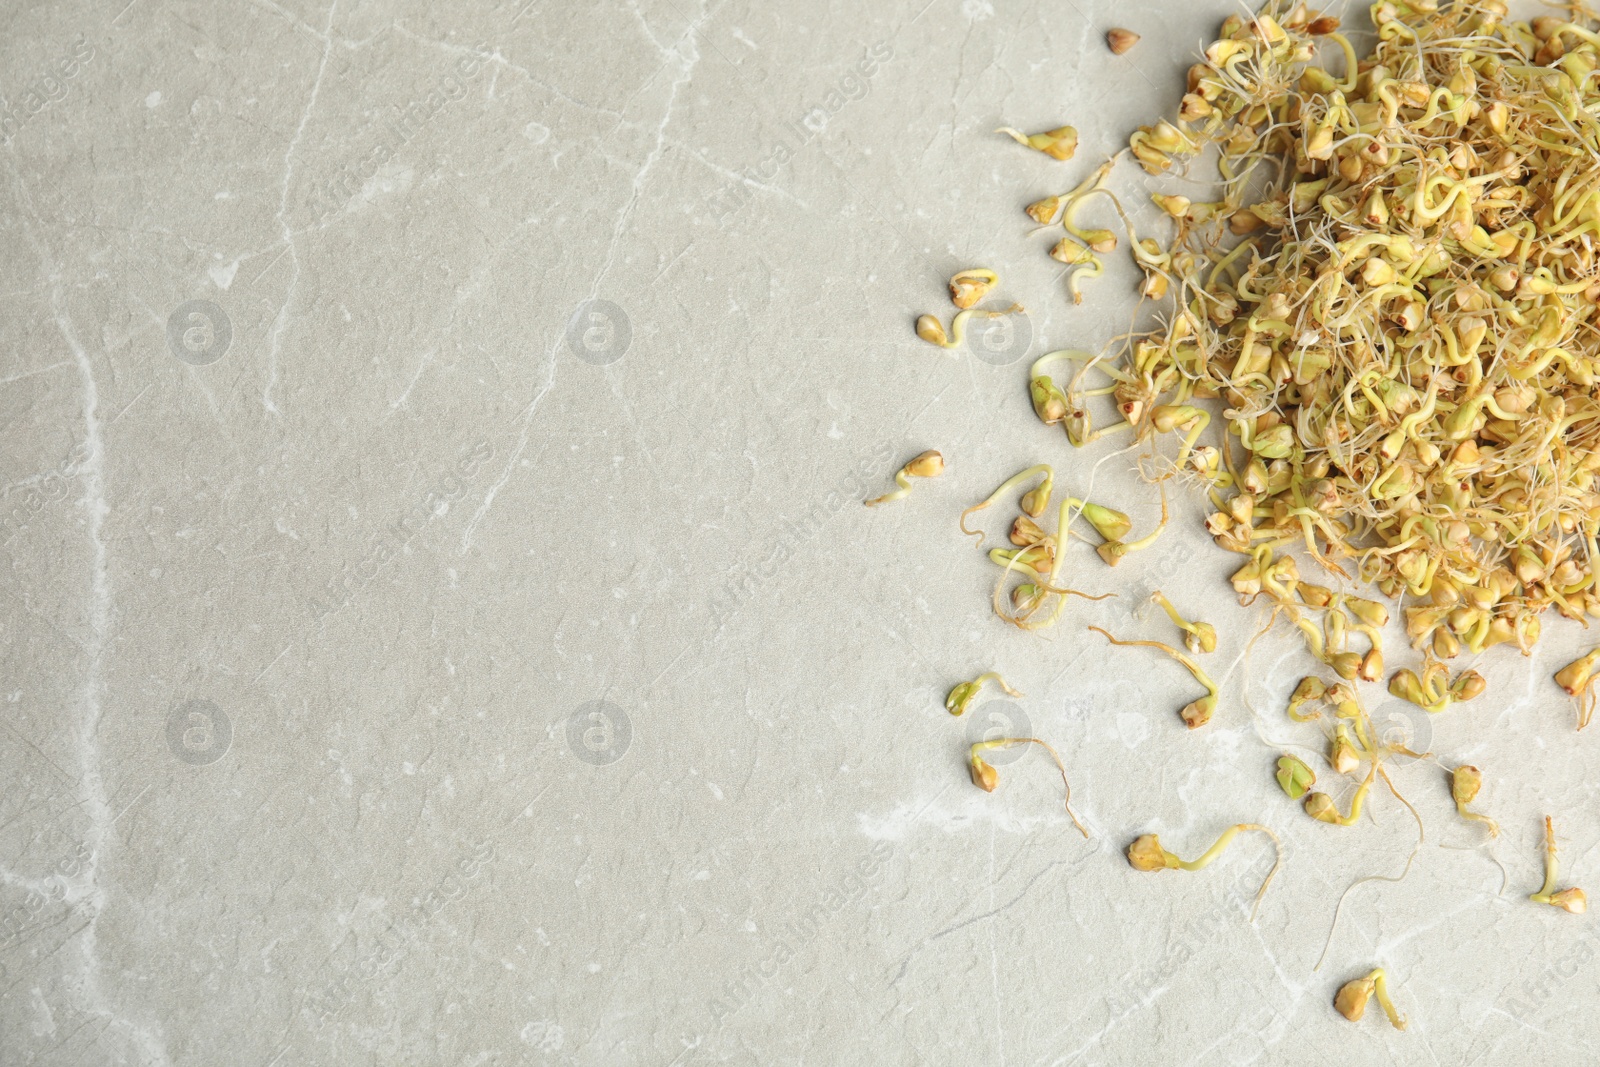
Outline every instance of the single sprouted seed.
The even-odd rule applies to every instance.
[[[1323,682],[1314,676],[1307,676],[1302,678],[1291,695],[1287,708],[1288,717],[1297,722],[1308,722],[1321,718],[1321,712],[1317,711],[1307,714],[1300,713],[1299,708],[1308,703],[1323,700],[1327,690]]]
[[[1354,795],[1348,815],[1340,815],[1337,806],[1331,797],[1324,793],[1318,792],[1308,793],[1304,799],[1304,810],[1315,819],[1333,825],[1347,827],[1355,825],[1360,817],[1364,801],[1374,782],[1378,769],[1378,762],[1374,760],[1367,775]]]
[[[1187,668],[1196,680],[1208,690],[1207,695],[1188,704],[1179,713],[1186,725],[1192,730],[1208,723],[1216,709],[1219,691],[1217,685],[1197,662],[1184,653],[1169,645],[1160,642],[1140,640],[1120,640],[1099,626],[1089,625],[1088,629],[1099,633],[1114,645],[1132,647],[1151,647],[1164,652]]]
[[[1375,968],[1367,976],[1347,982],[1336,994],[1335,1006],[1339,1013],[1352,1022],[1358,1022],[1362,1019],[1369,1000],[1375,995],[1389,1022],[1395,1029],[1404,1030],[1407,1024],[1406,1018],[1398,1012],[1388,992],[1386,975],[1383,968]]]
[[[1141,35],[1129,30],[1121,28],[1113,28],[1107,32],[1106,37],[1108,47],[1113,54],[1122,55],[1126,53],[1141,39]]]
[[[1484,823],[1491,838],[1499,835],[1499,829],[1497,823],[1487,816],[1469,811],[1466,806],[1475,799],[1481,789],[1482,775],[1478,768],[1471,765],[1462,765],[1450,772],[1451,784],[1451,794],[1459,814],[1465,819]]]
[[[899,488],[885,495],[866,501],[865,505],[871,507],[906,497],[911,491],[911,477],[934,478],[943,474],[945,467],[943,456],[938,451],[929,450],[921,453],[905,464],[895,475],[895,482]]]
[[[1172,869],[1191,871],[1201,870],[1220,855],[1241,831],[1256,831],[1266,834],[1273,842],[1276,852],[1275,863],[1264,879],[1254,899],[1250,922],[1254,922],[1260,903],[1282,863],[1282,845],[1277,835],[1268,827],[1253,823],[1241,823],[1228,828],[1206,852],[1192,861],[1185,861],[1162,848],[1157,834],[1143,834],[1128,846],[1127,856],[1131,866],[1140,871],[1151,872]]]
[[[1530,900],[1560,908],[1572,914],[1580,914],[1586,911],[1586,895],[1582,889],[1574,887],[1558,890],[1556,886],[1559,876],[1558,854],[1552,818],[1545,816],[1545,879],[1542,888],[1530,896]]]
[[[1008,574],[1012,569],[1020,569],[1032,573],[1037,579],[1047,579],[1056,554],[1053,543],[1039,543],[1026,548],[1010,550],[996,548],[989,550],[989,558],[997,565],[1005,568]]]
[[[1286,795],[1292,799],[1301,799],[1317,779],[1314,772],[1304,761],[1290,755],[1284,755],[1279,757],[1277,764],[1276,780]]]
[[[1078,143],[1078,132],[1073,126],[1064,126],[1035,134],[1029,135],[1010,127],[1000,127],[995,132],[1004,133],[1020,144],[1045,154],[1059,161],[1070,160],[1075,153]]]
[[[950,279],[949,286],[952,302],[958,309],[965,310],[971,309],[983,300],[998,283],[998,276],[994,271],[981,268],[960,271]]]
[[[1070,805],[1071,788],[1063,762],[1055,749],[1045,741],[1032,737],[991,739],[974,743],[969,750],[969,772],[974,785],[991,793],[998,787],[998,772],[995,767],[982,759],[981,752],[1019,744],[1037,744],[1047,751],[1060,771],[1065,791],[1064,807],[1067,813],[1086,840],[1091,836]]]
[[[1105,541],[1117,541],[1131,530],[1131,520],[1125,513],[1091,502],[1070,498],[1064,502],[1068,507],[1075,509]]]
[[[1600,663],[1600,647],[1565,666],[1554,675],[1554,679],[1568,695],[1578,698],[1580,702],[1577,727],[1580,731],[1590,723],[1594,713],[1597,699],[1592,687],[1596,668]]]
[[[946,710],[953,716],[963,715],[969,708],[985,683],[992,680],[1009,696],[1020,698],[1024,695],[1007,684],[998,672],[991,671],[985,673],[970,681],[960,683],[950,690],[945,701]]]
[[[1182,617],[1164,594],[1158,590],[1152,594],[1152,600],[1159,605],[1174,624],[1186,633],[1185,644],[1191,653],[1199,654],[1214,652],[1217,646],[1217,634],[1213,625],[1205,622],[1191,622]]]
[[[947,349],[959,348],[965,341],[966,322],[972,317],[997,318],[1025,311],[1020,304],[1013,303],[1009,308],[999,311],[989,311],[972,308],[960,311],[953,317],[948,334],[938,318],[930,314],[918,316],[915,327],[917,336],[928,343]]]

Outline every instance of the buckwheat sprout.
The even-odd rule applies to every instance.
[[[1179,429],[1188,429],[1175,462],[1176,467],[1182,468],[1200,435],[1210,423],[1210,413],[1191,405],[1158,405],[1150,409],[1151,425],[1157,432],[1166,433]]]
[[[952,302],[958,309],[965,310],[971,309],[981,302],[998,283],[998,275],[994,271],[983,268],[975,268],[959,272],[950,279],[949,286]]]
[[[1039,464],[1028,468],[1009,478],[983,501],[963,511],[960,517],[960,528],[964,534],[977,537],[980,548],[984,539],[983,531],[967,529],[966,522],[968,516],[989,507],[1030,479],[1042,475],[1040,483],[1021,497],[1021,509],[1031,517],[1036,518],[1043,513],[1050,499],[1053,483],[1053,468],[1047,464]]]
[[[1291,755],[1282,755],[1277,762],[1276,779],[1281,788],[1290,799],[1301,799],[1316,781],[1315,772],[1303,761]]]
[[[1217,686],[1195,660],[1169,645],[1160,642],[1140,640],[1120,640],[1099,626],[1089,625],[1088,629],[1100,634],[1114,645],[1130,647],[1151,647],[1164,652],[1187,668],[1195,679],[1207,689],[1207,695],[1188,704],[1179,713],[1186,725],[1192,730],[1208,723],[1216,709],[1219,691]]]
[[[1009,308],[1001,311],[988,311],[971,308],[959,311],[953,318],[948,334],[938,318],[929,314],[920,315],[916,321],[916,335],[927,342],[946,349],[956,349],[964,343],[966,323],[971,317],[998,318],[1025,311],[1020,304],[1013,303]]]
[[[966,712],[986,682],[993,681],[1009,696],[1021,698],[1023,694],[1015,690],[1005,682],[999,673],[990,671],[982,674],[973,680],[959,683],[948,692],[945,704],[946,709],[951,715],[960,716]]]
[[[1282,858],[1282,845],[1277,835],[1268,827],[1253,823],[1241,823],[1228,828],[1207,851],[1192,861],[1185,861],[1161,847],[1158,836],[1154,834],[1142,835],[1128,846],[1127,855],[1130,865],[1139,871],[1150,872],[1172,869],[1191,871],[1201,870],[1220,855],[1241,831],[1254,831],[1264,833],[1273,841],[1276,855],[1274,864],[1263,881],[1254,899],[1250,920],[1254,922],[1262,899],[1281,866]]]
[[[1109,540],[1096,548],[1097,553],[1109,566],[1116,566],[1125,556],[1131,552],[1147,548],[1155,542],[1167,525],[1169,516],[1167,499],[1164,485],[1158,487],[1160,492],[1161,506],[1161,517],[1159,523],[1150,533],[1139,539],[1132,541]]]
[[[1151,600],[1161,607],[1173,624],[1186,633],[1185,644],[1189,651],[1196,654],[1213,652],[1217,646],[1217,635],[1214,625],[1203,622],[1191,622],[1182,617],[1166,596],[1158,590],[1152,594]]]
[[[1321,681],[1313,676],[1308,676],[1301,679],[1292,693],[1286,710],[1288,717],[1297,722],[1308,722],[1321,718],[1321,712],[1306,714],[1300,713],[1299,708],[1308,703],[1322,700],[1326,693],[1326,688]]]
[[[1030,547],[1009,550],[997,548],[991,549],[988,554],[991,561],[1009,571],[1016,568],[1031,572],[1037,579],[1047,579],[1057,554],[1054,545],[1041,543]]]
[[[1306,813],[1319,821],[1345,827],[1353,826],[1359,821],[1364,801],[1374,782],[1378,771],[1378,761],[1373,759],[1368,774],[1356,791],[1352,800],[1349,815],[1341,815],[1333,799],[1325,793],[1315,792],[1306,794],[1303,804]]]
[[[1082,229],[1076,225],[1076,218],[1084,204],[1094,195],[1101,194],[1115,200],[1115,196],[1102,186],[1117,161],[1114,157],[1105,162],[1076,188],[1066,195],[1065,207],[1059,222],[1064,230],[1077,239],[1093,253],[1108,253],[1116,249],[1117,241],[1111,231],[1103,229]],[[1069,263],[1075,260],[1062,260]]]
[[[1335,1006],[1339,1013],[1352,1022],[1358,1022],[1363,1018],[1366,1007],[1371,997],[1375,995],[1390,1024],[1396,1029],[1405,1030],[1407,1023],[1406,1018],[1398,1012],[1388,992],[1386,975],[1383,968],[1375,968],[1366,977],[1350,981],[1340,988],[1335,999]]]
[[[1032,737],[991,739],[974,743],[969,750],[969,773],[974,784],[988,792],[993,792],[998,785],[998,772],[995,767],[982,759],[981,752],[1018,744],[1037,744],[1048,752],[1060,771],[1065,791],[1064,805],[1066,812],[1085,839],[1090,837],[1087,829],[1070,806],[1071,788],[1063,762],[1055,749],[1045,741]]]
[[[1487,816],[1469,811],[1466,806],[1475,799],[1481,787],[1482,775],[1477,767],[1470,765],[1462,765],[1450,772],[1452,798],[1458,812],[1464,819],[1484,823],[1491,838],[1499,836],[1499,829],[1497,823]]]
[[[1580,914],[1586,911],[1586,897],[1583,890],[1575,887],[1557,890],[1556,886],[1559,876],[1559,866],[1552,817],[1545,816],[1545,881],[1540,891],[1530,896],[1532,901],[1557,907],[1574,914]]]
[[[1052,158],[1061,161],[1069,160],[1075,152],[1078,144],[1078,134],[1075,128],[1068,126],[1064,126],[1035,134],[1029,135],[1010,127],[1000,127],[995,132],[1004,133],[1020,144],[1048,155]]]
[[[1592,685],[1596,668],[1600,665],[1600,647],[1565,666],[1554,675],[1554,679],[1568,695],[1579,698],[1578,730],[1584,729],[1592,719],[1596,705],[1596,698]]]
[[[869,507],[900,499],[908,495],[911,490],[911,477],[932,478],[942,475],[945,466],[943,457],[938,451],[928,450],[908,461],[896,474],[894,480],[899,488],[884,495],[864,502]]]

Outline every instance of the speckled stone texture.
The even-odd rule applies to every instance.
[[[0,1065],[947,1065],[1519,1064],[1600,1062],[1595,922],[1535,905],[1542,815],[1555,814],[1571,883],[1600,888],[1594,751],[1548,673],[1595,638],[1552,617],[1538,656],[1488,655],[1489,694],[1435,718],[1371,691],[1381,728],[1486,774],[1479,805],[1505,827],[1498,843],[1455,817],[1441,768],[1423,761],[1396,770],[1429,831],[1404,883],[1369,882],[1351,894],[1326,964],[1313,971],[1339,896],[1356,877],[1400,874],[1418,839],[1412,816],[1380,788],[1359,829],[1313,824],[1273,784],[1276,755],[1317,737],[1281,712],[1308,659],[1293,633],[1253,637],[1264,612],[1238,606],[1224,579],[1236,562],[1203,537],[1199,495],[1175,493],[1169,535],[1113,572],[1073,545],[1067,577],[1113,601],[1080,602],[1044,637],[1004,628],[988,610],[994,570],[955,527],[958,511],[1031,462],[1054,462],[1061,489],[1121,504],[1147,530],[1159,507],[1116,440],[1076,453],[1028,408],[1027,361],[1052,347],[1096,348],[1135,323],[1134,274],[1122,255],[1076,308],[1020,207],[1076,183],[1140,122],[1175,108],[1190,58],[1234,5],[1151,0],[609,3],[254,0],[8,3],[0,23]],[[1161,639],[1168,624],[1142,605],[1156,587],[1219,628],[1220,709],[1204,731],[1186,732],[1174,713],[1197,692],[1183,668],[1146,650],[1110,648],[1083,625]],[[944,354],[911,335],[918,312],[949,312],[944,279],[976,264],[1001,271],[1000,295],[1029,309],[987,346]],[[1286,863],[1252,926],[1248,905],[1271,854],[1249,836],[1204,872],[1133,873],[1121,850],[1144,831],[1187,856],[1242,819],[1274,825]],[[1003,764],[997,793],[974,790],[962,765],[968,736],[1027,728],[1062,751],[1091,841],[1067,821],[1055,768],[1037,751]],[[1346,1023],[1330,1007],[1339,984],[1381,962],[1411,1027]],[[863,508],[923,448],[942,449],[950,469],[894,504]],[[1027,696],[988,691],[964,721],[941,708],[949,685],[994,667]],[[1078,158],[1059,164],[992,131],[1079,126]],[[1123,164],[1112,184],[1146,227],[1151,179]],[[1103,44],[1114,24],[1144,35],[1125,57]]]

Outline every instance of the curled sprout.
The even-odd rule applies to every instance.
[[[1498,837],[1499,831],[1497,823],[1487,816],[1469,811],[1466,806],[1475,799],[1481,789],[1482,775],[1478,768],[1471,765],[1461,765],[1451,772],[1451,793],[1458,812],[1465,819],[1484,823],[1491,837]]]
[[[945,701],[945,708],[952,716],[961,716],[968,710],[985,683],[992,680],[1008,695],[1021,698],[1023,694],[1015,690],[1003,680],[999,673],[990,671],[985,673],[970,681],[959,683],[950,690]]]
[[[1127,856],[1131,866],[1140,871],[1151,872],[1172,869],[1191,871],[1201,870],[1220,855],[1241,831],[1254,831],[1266,834],[1273,842],[1276,852],[1275,862],[1263,881],[1255,897],[1251,917],[1253,923],[1261,901],[1281,865],[1282,859],[1282,845],[1276,834],[1268,827],[1253,823],[1241,823],[1228,828],[1207,851],[1192,861],[1186,861],[1162,848],[1157,834],[1142,835],[1128,846]]]
[[[1071,790],[1064,764],[1056,750],[1046,742],[1036,737],[991,739],[974,743],[969,750],[969,771],[973,784],[988,792],[992,792],[998,787],[998,771],[993,765],[982,759],[981,752],[1021,744],[1037,744],[1047,751],[1060,771],[1065,791],[1064,805],[1066,812],[1086,840],[1090,836],[1086,828],[1070,806]]]
[[[1322,700],[1327,692],[1326,687],[1321,680],[1313,676],[1305,676],[1297,685],[1291,696],[1286,710],[1289,718],[1297,722],[1307,722],[1321,718],[1321,712],[1313,712],[1309,714],[1303,714],[1298,710],[1306,704]]]
[[[1595,711],[1596,697],[1592,687],[1594,673],[1600,662],[1600,648],[1597,648],[1564,667],[1554,675],[1554,679],[1568,695],[1580,698],[1578,729],[1582,729],[1589,724]]]
[[[1043,475],[1040,484],[1023,495],[1020,506],[1026,515],[1035,518],[1042,514],[1048,505],[1053,485],[1053,470],[1048,464],[1039,464],[1028,468],[1007,479],[983,501],[963,511],[960,518],[960,528],[964,534],[977,537],[979,547],[983,544],[984,536],[981,531],[968,529],[965,522],[969,516],[991,506],[1002,497],[1035,476]]]
[[[1087,628],[1099,633],[1114,645],[1133,647],[1151,647],[1161,650],[1186,667],[1198,682],[1207,689],[1207,695],[1188,704],[1179,713],[1186,725],[1192,730],[1209,722],[1216,708],[1219,690],[1216,684],[1192,658],[1172,647],[1160,642],[1137,640],[1120,640],[1102,628],[1092,625]]]
[[[943,474],[945,467],[943,456],[936,450],[927,450],[915,457],[904,465],[895,475],[895,482],[899,488],[885,495],[866,501],[866,506],[872,507],[883,503],[900,499],[908,495],[911,490],[910,477],[933,478]]]
[[[949,286],[952,302],[958,309],[965,310],[971,309],[981,302],[998,283],[998,276],[994,271],[981,268],[960,271],[950,279]]]
[[[1556,886],[1559,878],[1559,864],[1552,817],[1545,816],[1545,878],[1542,888],[1529,897],[1532,901],[1557,907],[1573,914],[1580,914],[1586,911],[1586,895],[1582,889],[1574,887],[1557,890]]]
[[[1078,134],[1076,129],[1070,126],[1064,126],[1032,135],[1025,134],[1011,127],[1000,127],[995,132],[1004,133],[1020,144],[1045,154],[1059,161],[1070,160],[1075,153],[1078,143]]]
[[[1375,995],[1390,1023],[1395,1029],[1404,1030],[1407,1024],[1406,1018],[1398,1012],[1388,992],[1386,976],[1383,968],[1375,968],[1367,976],[1347,982],[1336,994],[1335,1003],[1336,1010],[1348,1020],[1358,1022],[1362,1019],[1369,1000]]]
[[[1199,654],[1214,652],[1217,646],[1217,634],[1213,625],[1205,622],[1191,622],[1183,618],[1165,595],[1158,590],[1153,594],[1151,599],[1160,606],[1174,624],[1186,633],[1185,644],[1191,653]]]

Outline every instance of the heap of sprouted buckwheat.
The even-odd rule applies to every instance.
[[[1055,626],[1074,592],[1061,580],[1065,541],[1079,517],[1100,537],[1099,555],[1111,567],[1155,541],[1166,525],[1166,482],[1193,485],[1212,502],[1206,529],[1217,545],[1242,557],[1231,582],[1242,603],[1265,603],[1272,620],[1296,629],[1333,678],[1307,677],[1290,697],[1288,717],[1323,729],[1330,772],[1356,785],[1345,813],[1298,756],[1278,759],[1279,785],[1319,822],[1352,827],[1376,781],[1408,807],[1385,766],[1397,755],[1431,760],[1379,735],[1359,695],[1359,684],[1386,680],[1382,632],[1396,603],[1421,667],[1388,673],[1387,691],[1434,713],[1484,692],[1484,676],[1446,663],[1503,644],[1530,655],[1548,610],[1579,621],[1600,610],[1600,33],[1585,9],[1514,22],[1501,1],[1382,0],[1369,9],[1378,40],[1363,60],[1335,18],[1275,0],[1253,18],[1232,16],[1195,66],[1175,117],[1139,128],[1122,152],[1066,192],[1028,205],[1031,220],[1058,231],[1048,254],[1068,267],[1067,291],[1076,303],[1120,243],[1117,233],[1081,222],[1082,209],[1099,198],[1114,208],[1160,324],[1101,353],[1052,351],[1034,363],[1028,381],[1034,412],[1078,446],[1117,434],[1157,459],[1140,467],[1161,489],[1162,523],[1136,537],[1129,516],[1094,501],[1059,499],[1054,530],[1046,529],[1056,472],[1046,463],[1021,471],[960,517],[963,532],[975,512],[1016,499],[1009,548],[994,548],[996,614],[1024,630]],[[1128,154],[1152,176],[1182,176],[1193,193],[1201,167],[1217,171],[1212,200],[1165,192],[1152,197],[1169,222],[1162,236],[1140,235],[1109,182]],[[1156,599],[1188,646],[1124,640],[1091,626],[1114,644],[1155,647],[1183,664],[1205,690],[1180,712],[1192,730],[1216,713],[1219,691],[1197,659],[1217,646],[1214,627],[1188,618],[1159,592]],[[1000,281],[993,269],[971,269],[952,278],[953,326],[922,315],[917,335],[949,349],[962,344],[967,322],[1020,311],[979,309]],[[1142,872],[1204,867],[1240,830],[1272,830],[1240,822],[1195,862],[1182,861],[1146,834],[1128,847],[1128,862]],[[1403,1026],[1379,968],[1340,989],[1336,1007],[1354,1021],[1374,994],[1395,1026]],[[1599,648],[1556,673],[1554,682],[1579,701],[1578,728],[1592,717]],[[1461,816],[1499,833],[1490,817],[1470,810],[1484,779],[1477,767],[1456,766],[1441,776]],[[1546,819],[1546,883],[1531,899],[1577,914],[1587,907],[1582,889],[1558,889],[1554,828]],[[1078,133],[1065,125],[1042,133],[1001,132],[1060,161],[1073,157]],[[946,708],[960,716],[987,680],[992,672],[952,689]],[[973,781],[992,791],[997,777],[975,745],[968,757]]]

